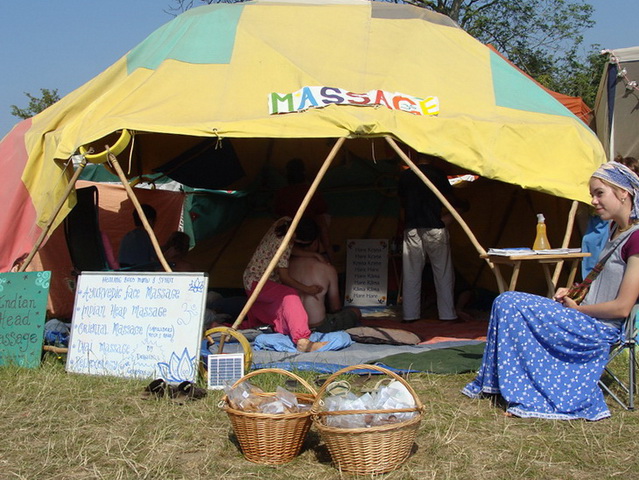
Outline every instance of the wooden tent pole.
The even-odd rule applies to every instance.
[[[296,228],[311,199],[318,187],[331,163],[344,143],[345,138],[343,137],[338,139],[314,179],[296,213],[289,228],[284,237],[281,244],[252,293],[244,307],[233,324],[231,328],[236,329],[241,323],[249,310],[255,302],[261,290],[271,274],[295,233]],[[220,342],[220,351],[223,346],[222,342]]]
[[[129,184],[127,179],[116,157],[109,151],[108,155],[109,161],[113,166],[137,212],[144,227],[149,236],[158,259],[166,272],[173,272],[166,260],[160,247],[154,232],[148,221],[136,196]]]
[[[564,237],[561,248],[568,248],[571,237],[577,210],[578,206],[578,201],[573,200],[570,211],[569,212],[566,229]],[[564,263],[563,259],[562,261],[557,262],[553,275],[552,280],[553,285],[557,286],[557,283]]]
[[[19,272],[23,272],[29,265],[46,237],[59,213],[74,187],[76,182],[87,163],[85,158],[83,159],[74,173],[71,179],[68,183],[62,197],[56,206],[51,217],[42,231],[31,251],[18,270]]]
[[[408,157],[391,137],[385,136],[386,140],[397,153],[411,169],[427,186],[438,198],[450,212],[460,225],[469,238],[471,242],[482,257],[484,257],[488,254],[479,243],[475,236],[466,223],[456,210],[444,196],[436,187]],[[494,265],[486,258],[486,260],[490,267],[494,269]]]

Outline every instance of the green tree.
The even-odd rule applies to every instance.
[[[596,48],[584,58],[575,55],[569,56],[564,63],[565,67],[557,72],[554,76],[537,80],[549,88],[556,91],[569,95],[580,97],[592,108],[594,105],[604,66],[607,60],[606,56],[601,54],[598,48]]]
[[[427,8],[445,14],[453,19],[467,32],[484,43],[491,44],[520,68],[536,79],[554,78],[567,67],[571,66],[583,41],[583,32],[594,25],[592,18],[593,8],[588,2],[581,0],[416,0],[397,3],[409,3]]]
[[[29,118],[39,113],[51,105],[57,102],[60,98],[57,89],[50,90],[45,88],[40,89],[41,95],[40,97],[33,96],[32,94],[25,92],[25,94],[29,100],[29,105],[25,108],[20,108],[15,105],[11,105],[11,115],[24,119]]]

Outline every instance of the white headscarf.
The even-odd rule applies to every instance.
[[[632,196],[633,204],[630,215],[630,220],[635,220],[639,219],[639,178],[631,169],[624,165],[614,161],[612,161],[602,165],[593,173],[592,177],[598,178],[627,191]]]

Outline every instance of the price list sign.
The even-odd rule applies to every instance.
[[[388,254],[389,242],[385,239],[356,239],[347,241],[347,256],[345,305],[354,306],[383,306],[387,304],[388,273]]]
[[[67,372],[117,376],[133,378],[163,378],[170,382],[195,381],[197,375],[208,279],[205,274],[195,273],[85,272],[79,278],[76,295],[67,363]]]

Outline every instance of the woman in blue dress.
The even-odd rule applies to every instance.
[[[621,324],[639,298],[639,178],[635,172],[621,163],[609,162],[593,173],[589,183],[592,204],[597,214],[604,220],[612,220],[609,238],[599,257],[603,267],[592,283],[586,296],[580,304],[567,296],[567,289],[559,288],[552,299],[520,292],[506,292],[497,297],[493,305],[482,364],[476,378],[461,391],[469,397],[478,398],[488,394],[499,394],[507,404],[506,413],[514,416],[556,419],[577,419],[598,420],[611,416],[598,383],[608,358],[611,345],[620,338]]]

